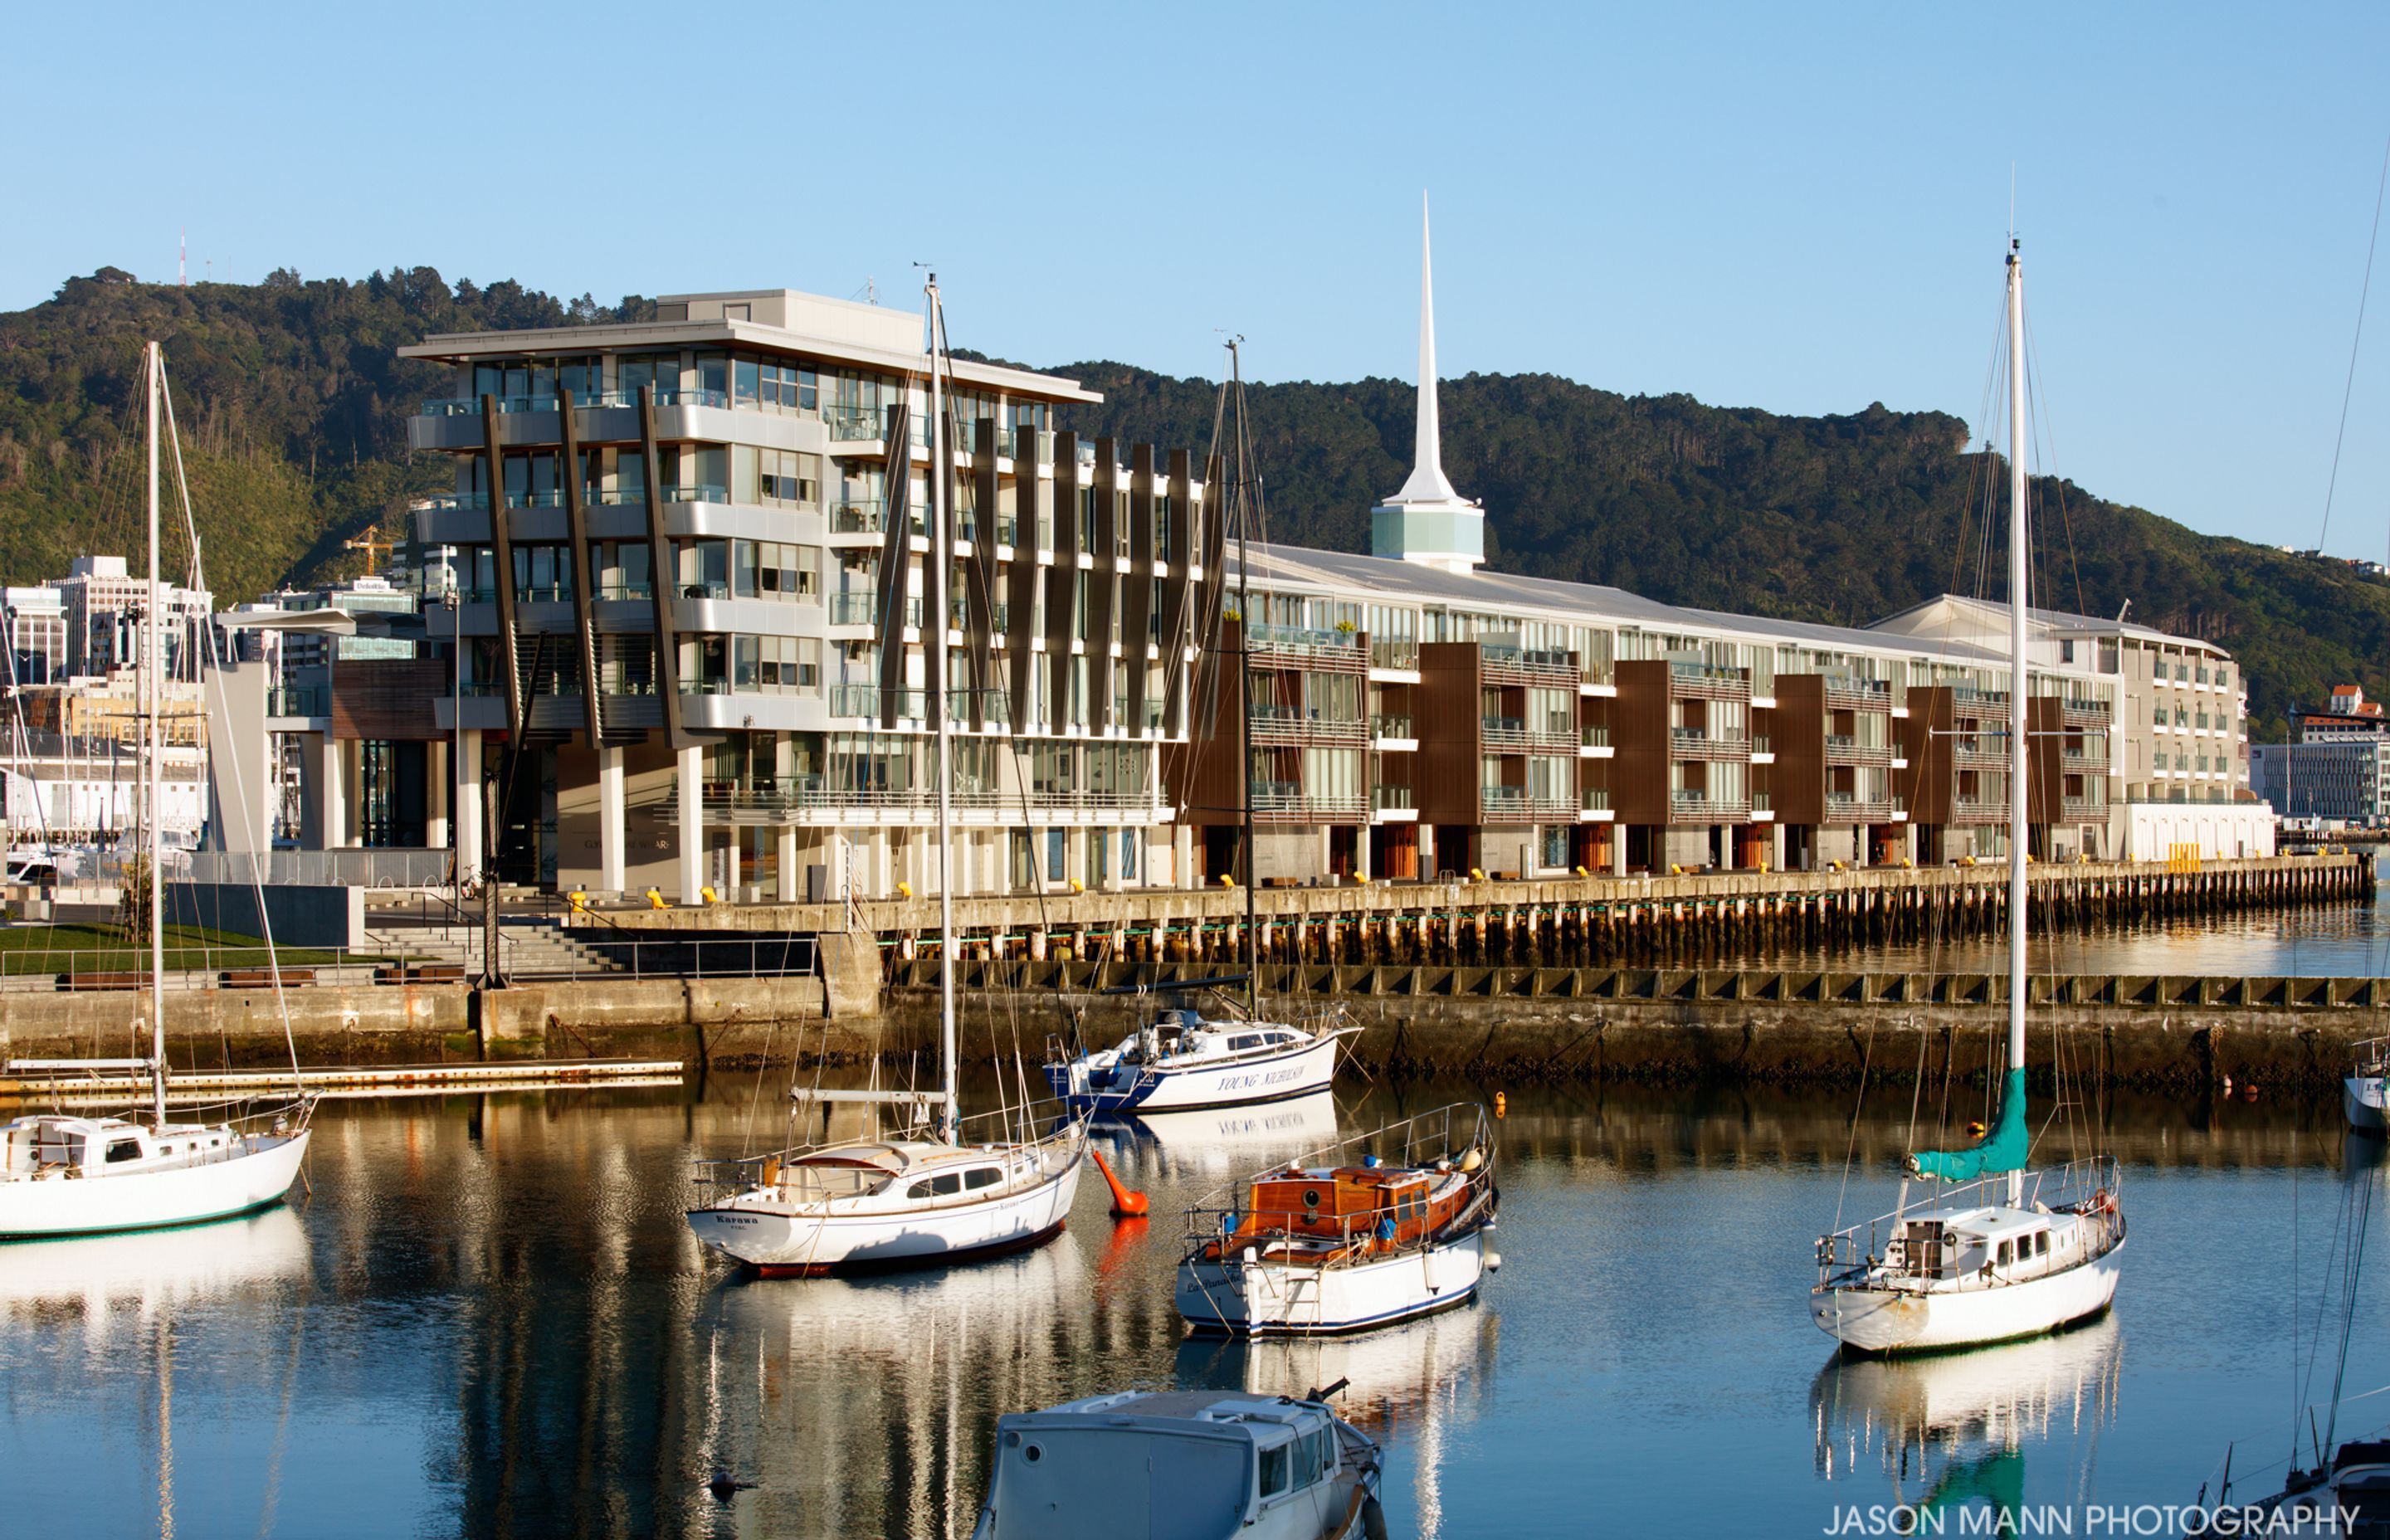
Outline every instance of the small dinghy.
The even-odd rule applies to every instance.
[[[1387,1529],[1378,1497],[1382,1458],[1375,1442],[1339,1418],[1325,1404],[1342,1383],[1301,1399],[1215,1391],[1129,1392],[1099,1396],[999,1418],[989,1493],[972,1534],[975,1540],[1343,1540],[1350,1536],[1382,1540]]]

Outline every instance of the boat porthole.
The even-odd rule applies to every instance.
[[[1308,1209],[1316,1209],[1320,1203],[1320,1194],[1317,1188],[1306,1188],[1303,1196],[1304,1206]]]
[[[1033,1444],[1026,1446],[1024,1453],[1025,1460],[1032,1463],[1037,1462],[1042,1457],[1042,1450],[1039,1445]]]

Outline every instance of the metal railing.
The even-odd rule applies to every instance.
[[[1930,1212],[2007,1205],[2010,1176],[2004,1174],[1964,1184],[1929,1186],[1919,1203],[1819,1238],[1815,1251],[1821,1288],[1865,1286],[1919,1292],[1970,1292],[2005,1287],[2048,1275],[2049,1260],[2046,1254],[2005,1266],[1981,1264],[1961,1273],[1944,1247],[1930,1258],[1907,1255],[1911,1218]],[[2114,1158],[2101,1156],[2024,1173],[2024,1208],[2079,1214],[2095,1227],[2095,1247],[2077,1263],[2101,1256],[2124,1237],[2124,1225],[2114,1205],[2122,1174]]]
[[[203,851],[189,853],[189,880],[201,884],[337,886],[374,889],[419,889],[447,886],[451,879],[451,854],[445,849],[386,849],[282,850],[263,853]]]

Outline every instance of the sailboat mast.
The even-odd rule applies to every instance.
[[[159,468],[160,400],[163,379],[158,342],[148,343],[147,445],[147,633],[143,640],[143,704],[147,762],[143,784],[146,818],[150,961],[153,1109],[157,1126],[162,1131],[166,1123],[166,1060],[163,1020],[164,999],[162,930],[161,824],[160,800],[160,678],[161,662],[159,567],[160,506]]]
[[[2010,777],[2010,847],[2008,1070],[2015,1072],[2024,1061],[2029,893],[2026,861],[2029,834],[2027,610],[2027,415],[2021,257],[2013,236],[2008,260],[2006,301],[2010,373],[2010,489],[2009,583],[2011,605]],[[2011,1188],[2018,1188],[2022,1174],[2011,1173]]]
[[[930,353],[930,416],[929,430],[931,511],[928,596],[931,609],[924,627],[930,642],[928,668],[931,695],[928,705],[935,734],[934,764],[939,853],[941,1048],[944,1135],[951,1141],[958,1136],[957,1039],[954,953],[950,713],[948,698],[948,575],[952,558],[945,492],[951,450],[945,440],[941,362],[944,340],[940,294],[933,272],[926,282]]]
[[[1251,630],[1253,625],[1248,535],[1251,522],[1248,443],[1239,340],[1228,341],[1235,408],[1236,465],[1228,507],[1236,513],[1239,570],[1238,731],[1240,757],[1240,776],[1245,920],[1242,950],[1249,1016],[1258,1016],[1257,944],[1257,872],[1251,733]]]

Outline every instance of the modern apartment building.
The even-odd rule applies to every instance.
[[[2287,818],[2321,820],[2326,823],[2371,829],[2390,825],[2390,739],[2371,735],[2280,745],[2257,745],[2253,751],[2257,793]]]
[[[482,842],[482,788],[497,788],[500,875],[591,890],[808,897],[934,888],[933,711],[951,713],[958,892],[1054,882],[1175,881],[1182,866],[1159,753],[1186,734],[1199,610],[1217,543],[1188,452],[1079,439],[1056,414],[1099,398],[1068,379],[982,363],[956,362],[945,463],[932,464],[920,315],[777,290],[667,296],[651,323],[430,338],[405,353],[450,366],[455,386],[411,419],[411,443],[454,461],[454,490],[416,510],[414,564],[456,598],[425,610],[433,647],[459,647],[461,678],[432,671],[380,706],[349,713],[351,734],[418,739],[436,767],[452,735],[462,748],[442,783],[469,868]],[[952,519],[945,550],[931,548],[931,476],[945,480]],[[950,677],[927,677],[929,627],[946,628]],[[947,613],[927,613],[943,563]],[[334,678],[333,719],[341,719],[345,668]]]

